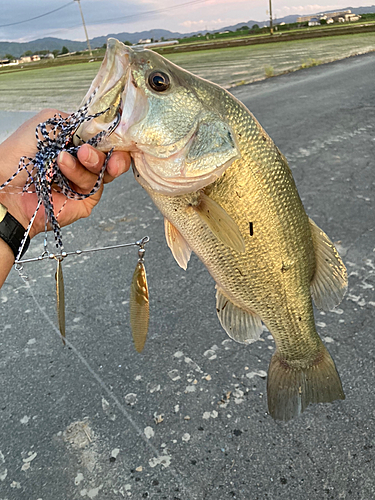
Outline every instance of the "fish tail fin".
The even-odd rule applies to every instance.
[[[277,350],[271,360],[268,372],[267,390],[269,414],[275,419],[287,421],[301,414],[307,407],[311,403],[325,403],[340,399],[345,399],[345,397],[340,379],[333,360],[324,345],[322,344],[319,354],[313,362],[307,366],[302,366],[301,362],[295,362],[287,361]]]

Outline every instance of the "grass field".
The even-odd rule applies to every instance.
[[[319,39],[304,40],[243,47],[202,51],[167,55],[171,61],[202,77],[215,82],[227,88],[260,79],[285,72],[296,70],[303,66],[335,60],[375,50],[375,33],[370,34],[352,35]],[[37,111],[45,107],[53,107],[64,110],[71,111],[78,107],[100,65],[100,62],[91,62],[71,65],[5,73],[0,74],[0,111]]]

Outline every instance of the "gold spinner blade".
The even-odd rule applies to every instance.
[[[57,267],[55,276],[56,284],[57,306],[57,312],[59,328],[61,335],[63,344],[65,345],[65,303],[64,284],[62,268],[61,259],[57,259]]]
[[[130,292],[130,322],[135,349],[140,353],[143,349],[146,341],[149,323],[149,295],[146,272],[143,260],[144,250],[142,247],[139,251],[139,259],[132,280]]]

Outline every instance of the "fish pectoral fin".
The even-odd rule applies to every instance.
[[[315,274],[311,283],[311,293],[315,304],[319,309],[326,310],[332,309],[340,303],[347,289],[347,271],[334,245],[325,233],[309,218],[311,232],[316,260],[316,267]]]
[[[245,253],[245,243],[238,226],[236,223],[222,207],[208,196],[202,192],[200,193],[199,204],[192,207],[199,216],[208,226],[214,235],[224,244],[239,253]]]
[[[277,349],[271,360],[268,372],[267,385],[267,392],[269,413],[274,419],[287,421],[301,414],[310,403],[326,403],[345,398],[340,379],[333,360],[324,345],[322,344],[314,359],[309,363],[304,363],[300,360],[290,361],[284,358]]]
[[[261,320],[259,316],[251,311],[242,309],[231,302],[224,294],[221,289],[217,286],[216,299],[216,309],[219,320],[222,326],[230,338],[240,343],[249,344],[254,342],[259,339],[263,330]]]
[[[176,261],[181,268],[185,270],[187,269],[187,265],[190,259],[191,254],[191,250],[188,244],[183,237],[180,232],[176,229],[174,225],[169,222],[168,219],[164,218],[165,237],[168,245]]]

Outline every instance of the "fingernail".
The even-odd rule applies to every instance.
[[[120,175],[125,172],[126,168],[126,163],[123,157],[121,156],[120,156],[116,158],[116,160],[115,164],[116,170],[115,175],[116,177]]]
[[[99,160],[99,156],[95,149],[89,148],[87,151],[87,159],[85,160],[85,164],[90,167],[96,166],[98,164]]]
[[[67,168],[71,169],[75,168],[76,164],[76,162],[74,158],[68,153],[64,151],[63,151],[61,152],[60,152],[58,160],[59,160],[59,163]]]

